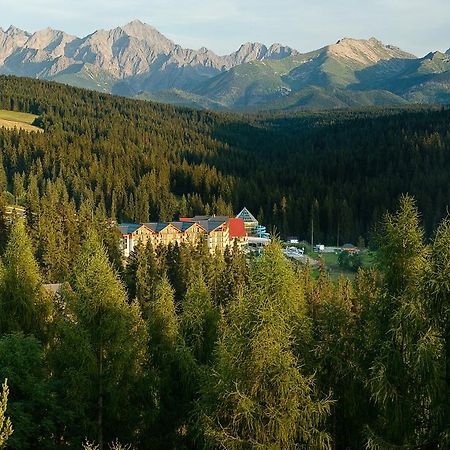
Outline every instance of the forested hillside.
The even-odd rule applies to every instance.
[[[359,271],[354,282],[343,278],[334,284],[323,269],[315,280],[308,267],[297,266],[285,259],[279,243],[273,241],[261,257],[247,258],[237,251],[211,255],[205,246],[137,247],[122,275],[114,270],[94,220],[84,225],[81,246],[76,250],[67,281],[56,296],[43,286],[42,266],[35,260],[30,228],[19,218],[13,224],[0,263],[0,379],[7,379],[0,393],[0,446],[15,449],[78,449],[93,450],[134,448],[145,450],[225,449],[230,450],[267,449],[448,449],[450,432],[450,342],[449,315],[450,219],[443,220],[430,243],[426,244],[414,200],[404,196],[397,212],[386,215],[378,230],[377,268]]]
[[[37,114],[36,124],[44,132],[0,129],[0,152],[0,447],[97,450],[133,448],[154,450],[221,449],[448,449],[450,444],[450,319],[449,314],[450,220],[445,217],[450,191],[450,110],[377,110],[279,116],[251,116],[221,115],[129,100],[38,81],[0,77],[0,108]],[[360,270],[353,281],[343,278],[333,283],[323,266],[315,277],[309,268],[286,259],[276,238],[259,258],[242,255],[237,247],[212,255],[204,245],[137,246],[124,268],[118,246],[120,237],[112,219],[144,221],[200,213],[231,213],[245,204],[282,234],[294,233],[307,236],[312,218],[318,238],[330,241],[355,239],[374,228],[375,267]],[[4,205],[23,204],[29,214],[6,221]],[[415,193],[416,201],[401,192]]]
[[[51,83],[11,77],[0,77],[0,108],[33,113],[39,116],[35,124],[46,131],[41,134],[0,130],[0,191],[9,191],[6,202],[24,204],[34,213],[39,209],[40,217],[57,213],[55,202],[66,203],[72,201],[74,210],[79,210],[82,205],[123,221],[168,220],[179,216],[207,213],[231,214],[246,206],[270,227],[275,226],[281,235],[294,234],[304,238],[309,237],[312,217],[317,239],[331,243],[353,240],[366,235],[385,210],[393,207],[400,194],[408,192],[414,195],[423,214],[427,233],[431,232],[445,212],[450,194],[450,109],[377,109],[341,112],[305,113],[292,116],[251,116],[223,115],[119,98]],[[54,195],[49,206],[38,206],[40,200],[48,201]]]

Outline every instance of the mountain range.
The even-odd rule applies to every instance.
[[[374,38],[367,40],[344,38],[336,43],[308,53],[302,53],[288,46],[275,44],[268,47],[260,43],[246,43],[230,55],[220,56],[205,47],[198,50],[185,49],[171,41],[151,26],[136,20],[123,26],[108,30],[100,30],[81,38],[50,28],[32,33],[11,26],[5,31],[0,28],[0,74],[23,76],[51,80],[76,86],[125,96],[202,108],[249,111],[310,109],[434,103],[450,104],[450,48],[446,53],[432,52],[420,58],[391,45],[386,45]]]

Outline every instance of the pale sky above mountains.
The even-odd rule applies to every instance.
[[[237,49],[243,42],[256,41],[268,44],[278,42],[293,47],[302,52],[310,51],[334,42],[343,37],[368,38],[373,36],[388,44],[396,45],[419,56],[423,56],[430,51],[438,50],[445,51],[450,47],[450,0],[231,0],[7,0],[0,0],[1,11],[0,26],[5,29],[12,24],[29,32],[49,27],[62,30],[81,37],[101,28],[107,29],[122,25],[134,19],[138,19],[153,26],[166,36],[184,47],[196,49],[205,46],[219,54],[227,54]]]

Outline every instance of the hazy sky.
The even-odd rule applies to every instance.
[[[387,43],[396,45],[421,56],[433,50],[447,50],[450,46],[450,0],[255,0],[6,0],[0,0],[0,26],[5,29],[11,24],[32,31],[48,27],[57,28],[78,36],[84,36],[99,28],[112,28],[135,19],[151,24],[168,37],[185,47],[196,48],[205,46],[220,54],[228,53],[238,48],[242,42],[257,41],[267,44],[278,42],[291,46],[301,51],[309,51],[334,42],[343,37],[368,38],[374,36]]]

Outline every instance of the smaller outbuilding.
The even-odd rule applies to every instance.
[[[345,244],[341,247],[341,251],[347,252],[350,253],[355,253],[359,252],[359,249],[355,246],[353,244],[347,243],[349,244]]]

